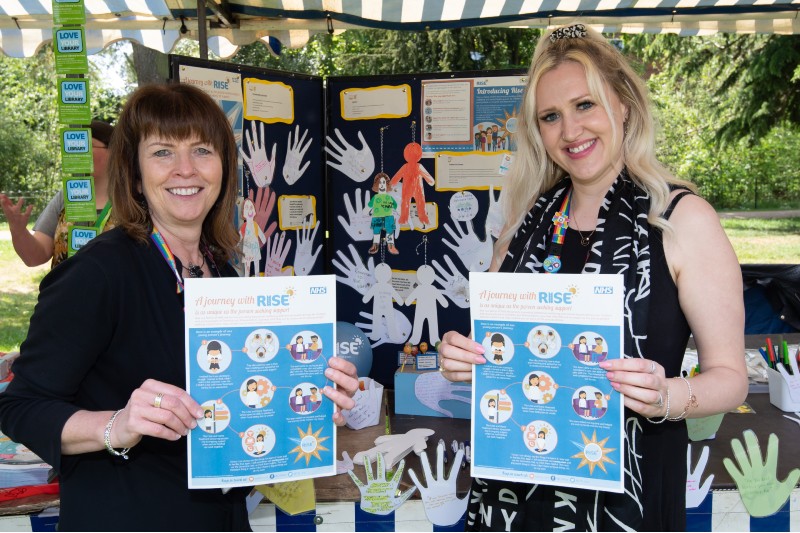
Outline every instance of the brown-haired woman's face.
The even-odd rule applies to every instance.
[[[159,229],[174,232],[180,228],[191,227],[200,228],[205,218],[213,206],[220,194],[222,182],[222,165],[221,156],[211,144],[202,142],[195,138],[180,140],[162,138],[157,135],[150,135],[140,142],[138,152],[142,192],[147,199],[148,207],[154,223]]]

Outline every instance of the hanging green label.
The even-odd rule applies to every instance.
[[[75,225],[69,227],[68,236],[68,257],[72,257],[77,251],[95,237],[97,236],[98,232],[96,228],[81,226],[73,226]]]
[[[88,62],[85,43],[84,29],[80,28],[60,28],[54,30],[54,47],[56,71],[57,74],[88,74]]]
[[[61,79],[58,86],[59,90],[58,110],[59,122],[66,124],[87,124],[91,122],[92,115],[90,106],[89,85],[88,80],[80,79]]]
[[[60,132],[62,159],[62,174],[90,174],[94,172],[91,145],[91,130],[88,128],[62,128]]]
[[[79,221],[94,222],[97,217],[95,196],[94,191],[94,179],[90,176],[84,177],[67,177],[63,178],[63,194],[65,209],[65,219],[68,221]]]
[[[84,0],[52,0],[53,20],[54,25],[84,25],[86,21]]]

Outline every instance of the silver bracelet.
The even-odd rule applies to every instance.
[[[668,420],[672,420],[669,418],[670,410],[670,390],[668,384],[666,391],[666,410],[665,414],[662,418],[658,420],[654,420],[648,417],[647,419],[650,423],[655,424],[660,424]]]
[[[669,418],[670,421],[679,421],[684,419],[687,415],[690,407],[697,407],[697,403],[696,398],[693,394],[692,388],[690,383],[688,379],[683,376],[679,376],[686,384],[688,391],[688,398],[687,403],[684,408],[682,413],[675,417]]]
[[[111,455],[123,457],[123,459],[128,460],[128,455],[127,455],[131,448],[125,448],[120,451],[115,450],[112,446],[110,440],[111,433],[114,422],[117,416],[123,409],[120,409],[113,413],[106,426],[104,432],[104,444],[106,449]]]

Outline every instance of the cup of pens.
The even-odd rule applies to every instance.
[[[767,338],[767,345],[766,349],[768,362],[768,370],[767,368],[770,399],[771,403],[783,411],[792,412],[800,411],[800,372],[798,368],[798,356],[800,348],[796,347],[790,349],[784,341],[779,351],[773,348],[771,341]]]

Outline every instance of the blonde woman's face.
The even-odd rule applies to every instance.
[[[583,65],[568,60],[542,76],[536,88],[536,114],[537,122],[546,151],[552,160],[572,177],[574,184],[598,184],[608,188],[623,167],[622,131],[626,110],[613,90],[606,90],[619,138],[615,143],[612,121],[600,101],[591,95]]]

